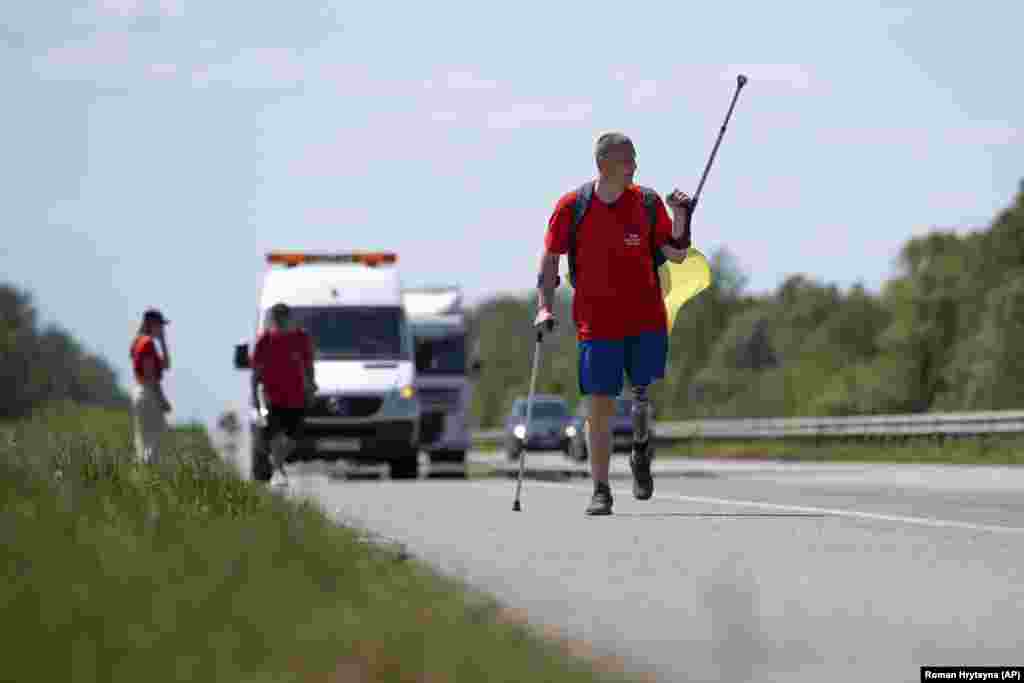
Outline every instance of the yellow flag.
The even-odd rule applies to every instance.
[[[670,335],[678,312],[684,303],[692,298],[709,286],[711,281],[711,269],[709,263],[701,252],[692,247],[687,250],[687,255],[682,263],[674,263],[667,260],[659,269],[659,277],[668,319],[668,331]]]

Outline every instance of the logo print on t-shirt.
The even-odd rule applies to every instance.
[[[628,233],[628,231],[625,235],[625,245],[629,247],[636,247],[640,246],[641,242],[641,235],[634,233]]]

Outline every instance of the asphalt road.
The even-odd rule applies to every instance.
[[[1024,664],[1024,572],[1024,469],[889,465],[738,463],[662,459],[656,462],[656,494],[650,502],[632,500],[626,460],[618,455],[612,472],[616,514],[606,518],[584,517],[591,486],[581,467],[558,455],[529,455],[520,513],[512,512],[515,465],[485,454],[473,454],[472,461],[497,466],[496,476],[458,481],[427,479],[406,482],[338,478],[322,467],[294,467],[289,492],[314,497],[342,523],[360,526],[405,546],[414,555],[522,610],[538,626],[553,626],[605,653],[623,656],[629,667],[667,681],[918,681],[920,666],[937,664],[1014,665]]]

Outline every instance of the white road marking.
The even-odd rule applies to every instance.
[[[834,509],[805,506],[698,496],[690,496],[668,493],[659,493],[654,497],[661,500],[670,499],[684,502],[727,505],[794,512],[821,514],[832,516],[900,523],[937,528],[954,528],[972,531],[996,533],[1024,533],[1024,527],[1014,527],[986,524],[978,524],[961,521],[897,515],[891,515],[853,510]],[[524,482],[524,489],[534,487],[588,489],[584,486],[538,481]]]

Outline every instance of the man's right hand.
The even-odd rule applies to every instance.
[[[540,308],[534,322],[534,330],[540,334],[549,333],[554,331],[557,326],[557,320],[553,313],[548,308]]]

